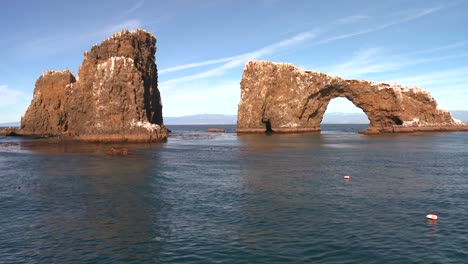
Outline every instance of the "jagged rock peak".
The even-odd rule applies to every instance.
[[[167,136],[167,132],[163,125],[161,99],[157,84],[157,68],[155,63],[156,39],[151,33],[143,30],[130,31],[124,30],[103,41],[98,45],[93,46],[89,52],[85,52],[83,62],[78,71],[78,79],[69,70],[59,71],[47,71],[37,80],[33,100],[22,120],[21,128],[24,133],[53,135],[66,134],[83,140],[94,141],[133,141],[143,142],[163,140]]]
[[[156,39],[154,35],[144,30],[138,29],[133,32],[125,30],[114,34],[100,43],[99,45],[95,44],[90,51],[85,51],[85,60],[98,61],[106,60],[112,57],[125,57],[130,58],[137,62],[141,59],[146,58],[152,59],[154,63],[154,55],[156,51]]]
[[[452,118],[449,112],[438,107],[435,100],[428,91],[419,87],[407,87],[394,83],[376,82],[364,80],[350,80],[316,71],[304,70],[291,64],[256,60],[248,62],[245,66],[241,82],[241,99],[238,109],[237,132],[262,132],[269,130],[280,132],[299,132],[320,131],[320,123],[330,100],[337,97],[344,97],[350,100],[353,104],[362,109],[370,120],[368,133],[391,132],[468,130],[468,126],[457,120]]]
[[[150,32],[143,29],[137,28],[136,30],[132,32],[127,29],[121,30],[123,31],[117,32],[115,33],[105,40],[102,42],[107,41],[112,39],[116,39],[124,37],[127,35],[136,34],[144,34],[152,36],[154,38],[156,37],[151,33]]]
[[[64,74],[68,74],[68,73],[73,75],[69,69],[67,67],[67,69],[59,71],[53,70],[49,70],[42,73],[41,77],[44,77],[52,75]]]

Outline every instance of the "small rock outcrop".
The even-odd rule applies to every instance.
[[[106,151],[106,154],[110,156],[126,156],[132,153],[126,148],[117,148],[113,147]]]
[[[103,41],[100,45],[94,45],[91,50],[85,52],[83,62],[78,71],[78,79],[69,70],[61,71],[47,71],[37,80],[32,101],[21,122],[21,133],[35,135],[66,135],[84,141],[109,142],[147,142],[160,141],[167,138],[167,132],[163,124],[161,99],[157,84],[157,68],[155,63],[156,39],[153,35],[143,30],[132,32],[125,30]]]
[[[468,126],[460,121],[453,118],[448,111],[439,109],[435,100],[427,91],[417,87],[407,88],[399,85],[361,80],[348,80],[338,77],[330,76],[320,72],[303,70],[291,64],[262,61],[250,61],[245,66],[241,83],[241,100],[238,107],[237,133],[268,132],[318,132],[324,114],[331,99],[338,97],[344,97],[348,99],[366,114],[370,122],[369,129],[363,133],[374,134],[385,132],[450,131],[468,131]]]
[[[225,133],[226,131],[225,129],[215,128],[210,128],[206,131],[208,132],[215,133]]]

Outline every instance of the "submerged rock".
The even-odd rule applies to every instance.
[[[0,136],[19,136],[21,135],[17,132],[20,131],[16,128],[0,128]]]
[[[114,156],[126,156],[130,154],[130,151],[126,148],[119,148],[111,147],[106,153],[107,155]]]
[[[303,70],[291,64],[262,61],[250,61],[245,66],[241,83],[241,99],[238,110],[237,133],[260,132],[311,132],[320,131],[320,125],[327,107],[331,99],[338,97],[344,97],[348,99],[366,114],[370,122],[368,134],[377,134],[383,132],[443,131],[468,130],[468,126],[462,122],[453,118],[448,111],[439,109],[435,100],[426,90],[416,87],[408,88],[401,85],[360,80],[348,80],[338,77],[334,77],[320,72]]]
[[[152,34],[142,30],[131,32],[124,30],[103,41],[100,45],[94,45],[91,50],[85,52],[83,62],[78,71],[78,79],[69,70],[61,71],[47,71],[37,80],[32,101],[21,122],[21,133],[37,135],[67,135],[73,138],[85,141],[102,142],[148,142],[161,141],[167,139],[167,132],[163,124],[161,99],[157,84],[157,68],[155,63],[156,39]]]
[[[214,133],[223,133],[227,131],[225,129],[215,128],[210,128],[206,131]]]

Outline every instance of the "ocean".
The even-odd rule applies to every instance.
[[[423,133],[371,136],[359,135],[357,131],[365,129],[368,125],[322,125],[322,133],[235,135],[235,126],[169,126],[172,131],[167,143],[125,146],[132,152],[127,156],[109,156],[104,153],[113,145],[42,143],[26,138],[0,137],[0,263],[468,263],[468,133]],[[206,133],[208,127],[226,128],[227,133]],[[435,221],[426,219],[428,213],[438,214],[439,219]]]

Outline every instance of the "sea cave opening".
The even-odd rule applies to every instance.
[[[265,132],[267,133],[271,133],[273,132],[270,120],[268,119],[263,119],[262,121],[265,125]]]
[[[322,118],[321,124],[321,131],[339,130],[343,129],[347,131],[355,131],[363,130],[367,129],[370,122],[368,117],[363,110],[359,108],[355,105],[348,99],[344,97],[337,97],[330,100]]]

